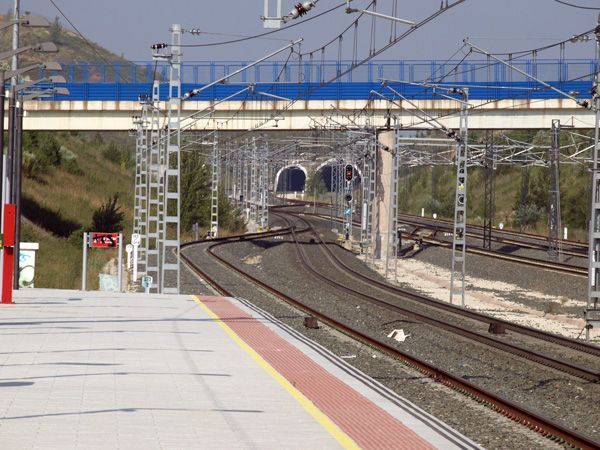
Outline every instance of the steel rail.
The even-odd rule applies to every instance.
[[[587,268],[579,267],[563,263],[546,261],[534,258],[507,254],[499,251],[482,249],[467,246],[466,251],[468,253],[482,255],[526,265],[579,277],[588,277],[588,272]],[[418,238],[432,245],[450,248],[452,244],[437,238],[431,236],[427,237],[418,236]],[[420,225],[421,227],[433,229],[434,232],[438,232],[433,225]],[[403,237],[414,238],[414,234],[408,233],[403,233]],[[296,200],[296,206],[303,204]],[[311,215],[315,215],[310,213],[305,212],[302,214]],[[311,205],[311,203],[303,203],[306,205]],[[575,256],[582,257],[579,254]]]
[[[467,253],[489,256],[498,259],[514,262],[525,265],[579,277],[588,277],[588,269],[560,263],[540,260],[523,256],[513,255],[508,255],[502,252],[492,250],[488,250],[470,247],[466,247]],[[452,243],[440,239],[432,236],[426,237],[418,236],[422,241],[436,246],[447,248],[451,248]],[[408,234],[407,237],[414,237],[414,235]]]
[[[322,281],[337,289],[342,290],[352,295],[367,299],[371,302],[394,312],[410,317],[419,321],[497,349],[511,354],[583,379],[587,381],[600,382],[600,373],[563,361],[545,355],[513,344],[502,342],[485,335],[402,307],[349,287],[340,282],[335,281],[323,274],[313,266],[303,249],[292,232],[296,243],[296,248],[305,268]],[[301,217],[293,216],[305,223],[319,242],[321,248],[327,247],[320,237],[306,220]],[[338,265],[336,259],[331,258],[330,254],[326,252],[326,256],[333,265]],[[283,214],[271,213],[274,215],[279,216],[286,220]],[[396,292],[395,295],[404,297],[404,293]],[[413,293],[410,297],[421,297]],[[289,227],[293,225],[288,221]]]
[[[548,342],[596,356],[600,356],[600,347],[595,345],[551,333],[546,332],[514,323],[509,321],[492,317],[464,308],[424,296],[418,295],[410,291],[385,283],[354,270],[330,252],[331,256],[337,260],[339,264],[354,275],[381,289],[386,291],[400,294],[416,302],[423,303],[436,308],[441,309],[488,324],[497,323],[504,325],[505,329],[542,340]],[[313,215],[309,213],[302,213],[306,215]]]
[[[555,421],[527,408],[441,369],[425,361],[401,351],[380,340],[369,336],[333,318],[329,317],[293,298],[277,290],[238,268],[213,252],[212,248],[232,242],[255,239],[259,237],[236,237],[222,238],[210,245],[207,250],[209,254],[223,265],[269,293],[306,313],[311,315],[348,336],[403,362],[431,379],[467,396],[514,421],[553,440],[587,450],[600,448],[600,442],[596,441],[590,437],[569,428],[564,424]],[[182,253],[182,257],[191,270],[211,283],[214,288],[219,289],[219,284]],[[199,242],[191,242],[181,246],[183,249]],[[232,296],[225,288],[220,291]],[[290,230],[281,234],[291,234]]]
[[[517,237],[522,237],[534,240],[541,241],[539,245],[541,246],[543,241],[547,243],[548,236],[532,233],[520,232],[513,230],[494,228],[493,231],[498,235],[511,235]],[[398,217],[399,221],[413,221],[422,224],[423,222],[448,224],[449,228],[452,223],[451,221],[443,219],[424,218],[413,214],[401,213]],[[587,243],[571,240],[560,239],[562,243],[569,246],[582,249],[582,251],[587,251],[588,246]],[[468,224],[468,227],[478,230],[483,230],[483,226],[475,224]],[[587,254],[582,253],[580,256],[587,257]]]

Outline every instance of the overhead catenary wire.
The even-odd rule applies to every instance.
[[[579,5],[567,2],[563,0],[553,0],[556,2],[570,7],[587,10],[600,10],[600,8],[598,7],[594,7]]]
[[[393,46],[413,33],[445,12],[463,3],[466,0],[456,0],[452,3],[448,3],[424,19],[416,23],[407,30],[382,47],[373,51],[369,51],[367,56],[353,64],[347,69],[340,71],[336,71],[334,75],[327,80],[324,76],[324,71],[321,71],[321,78],[318,85],[306,90],[306,99],[313,92],[326,86],[348,73],[361,66]],[[272,120],[282,112],[289,110],[300,98],[291,101],[281,108],[272,112],[270,116],[242,134],[246,134],[261,128]],[[318,51],[321,51],[321,60],[324,61],[324,54],[326,46],[338,41],[340,36],[353,28],[354,20],[345,30],[333,39],[328,42],[325,46],[321,46],[317,49],[312,51],[303,53],[302,55],[311,55]],[[374,0],[370,5],[375,4]]]
[[[286,28],[276,29],[255,35],[227,41],[216,42],[212,43],[194,44],[185,44],[179,46],[181,47],[188,48],[203,47],[207,47],[225,45],[233,44],[261,38],[276,33],[301,25],[330,13],[342,7],[347,3],[344,2],[323,12],[309,17],[300,22],[297,22],[285,27]]]
[[[594,32],[595,28],[591,29],[583,32],[572,36],[568,38],[561,41],[550,44],[544,46],[526,50],[514,51],[507,53],[503,53],[499,52],[497,53],[489,52],[489,54],[497,56],[519,55],[526,54],[531,54],[543,51],[563,45],[570,42],[574,42],[574,40],[590,34]],[[479,51],[473,51],[476,53],[480,53]]]
[[[471,114],[476,113],[486,106],[499,101],[498,99],[492,99],[473,106],[466,110]],[[522,103],[514,103],[510,106],[506,106],[506,109],[517,109],[523,106],[546,101],[546,99],[539,99],[537,100],[526,100]],[[556,84],[557,86],[587,78],[595,74],[595,72],[591,73],[588,73],[582,76],[576,77]],[[460,111],[453,111],[437,116],[436,119],[443,119],[457,115]],[[421,120],[420,122],[413,123],[411,126],[413,127],[429,123],[425,120]],[[542,91],[547,90],[546,86],[538,89],[536,91]],[[518,95],[512,100],[519,100]],[[524,94],[528,94],[528,91],[521,93]]]

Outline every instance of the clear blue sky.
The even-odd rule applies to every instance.
[[[378,59],[446,59],[460,47],[463,38],[468,36],[480,46],[493,51],[515,51],[537,47],[564,39],[576,33],[592,29],[597,23],[598,12],[567,7],[552,0],[468,0],[385,53]],[[168,42],[169,36],[168,29],[172,23],[179,23],[188,28],[197,28],[207,32],[242,35],[253,35],[264,31],[258,16],[262,15],[263,0],[170,0],[166,2],[151,0],[53,0],[84,35],[114,52],[132,60],[151,60],[150,44],[157,42]],[[273,35],[273,37],[288,39],[304,37],[303,50],[315,49],[340,33],[357,15],[347,15],[342,8],[309,23]],[[248,60],[259,57],[281,46],[283,42],[274,40],[253,40],[242,44],[198,49],[185,49],[184,60]],[[401,18],[422,19],[439,7],[441,0],[398,0]],[[60,15],[49,0],[21,0],[22,12],[27,10],[53,18]],[[567,58],[591,58],[595,55],[593,42],[568,46]],[[205,35],[198,36],[185,35],[185,44],[203,43],[232,38],[228,36]],[[306,18],[343,2],[336,0],[320,0],[316,8]],[[392,0],[379,0],[378,5],[381,12],[391,12]],[[599,6],[598,0],[568,0],[581,5]],[[0,0],[1,11],[9,11],[14,0]],[[389,22],[380,20],[379,33],[389,32]],[[283,0],[284,11],[288,11],[297,0]],[[359,7],[367,5],[367,0],[354,0],[353,7]],[[366,22],[365,29],[358,35],[363,44],[367,39]],[[398,30],[407,29],[399,25]]]

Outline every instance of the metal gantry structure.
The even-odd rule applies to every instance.
[[[213,138],[211,160],[211,206],[210,231],[210,236],[214,238],[218,237],[219,219],[218,221],[219,211],[219,191],[221,167],[220,163],[221,159],[220,154],[218,138],[218,134],[216,130],[213,134]]]
[[[457,137],[456,152],[456,185],[452,253],[451,279],[450,288],[450,303],[453,303],[453,298],[455,294],[455,283],[459,284],[459,292],[461,300],[461,306],[465,306],[465,277],[466,255],[467,197],[468,167],[467,162],[469,157],[468,136],[468,91],[464,88],[460,93],[462,97],[460,119],[460,131]]]
[[[259,146],[258,165],[258,170],[259,174],[258,181],[258,193],[259,201],[257,217],[257,223],[260,231],[266,231],[269,227],[269,214],[268,210],[269,204],[269,147],[268,142],[264,142]]]
[[[465,306],[465,285],[468,166],[484,167],[485,181],[483,247],[491,248],[494,216],[495,172],[498,165],[520,164],[524,167],[535,165],[549,168],[548,225],[548,248],[550,257],[559,258],[561,241],[559,176],[561,163],[587,164],[593,160],[593,191],[590,233],[590,291],[587,311],[590,317],[597,311],[600,291],[600,178],[598,174],[599,138],[598,134],[600,101],[599,96],[600,74],[597,73],[591,108],[596,108],[596,134],[593,145],[585,147],[575,142],[560,146],[560,121],[552,121],[551,145],[547,146],[522,142],[489,132],[484,144],[470,144],[468,137],[469,94],[466,88],[438,86],[438,95],[460,103],[459,130],[452,131],[417,107],[407,98],[389,86],[388,90],[414,108],[413,114],[427,127],[442,131],[447,137],[407,138],[400,124],[396,127],[392,157],[392,171],[390,178],[388,229],[397,231],[399,169],[427,165],[452,165],[456,167],[456,176],[450,284],[450,301],[460,294],[460,305]],[[377,233],[373,229],[373,205],[378,187],[378,146],[375,130],[370,128],[369,108],[341,121],[342,112],[332,106],[332,110],[312,120],[314,136],[286,138],[252,134],[250,138],[222,137],[214,131],[211,156],[211,214],[209,235],[216,238],[219,227],[219,190],[223,187],[227,196],[246,212],[248,221],[260,231],[268,227],[269,192],[277,190],[274,175],[302,161],[323,158],[327,161],[332,218],[342,221],[344,238],[352,240],[352,219],[355,212],[361,212],[360,243],[365,255],[375,257]],[[205,90],[209,85],[181,95],[181,27],[174,24],[169,54],[162,57],[170,63],[169,93],[166,103],[166,126],[161,127],[159,85],[155,82],[151,101],[142,102],[142,117],[137,125],[137,137],[134,231],[144,235],[140,258],[145,259],[145,271],[156,279],[153,288],[158,292],[179,292],[180,283],[180,228],[181,102]],[[380,244],[386,247],[385,271],[387,276],[390,258],[396,258],[399,249],[398,234],[394,231]],[[362,185],[356,197],[356,180],[344,179],[344,169],[347,163],[360,170]],[[598,59],[600,59],[600,27],[596,30]],[[390,109],[390,120],[397,118]],[[268,122],[274,114],[266,112]],[[390,99],[390,105],[401,106]],[[287,177],[282,175],[283,186]]]
[[[560,120],[553,120],[551,132],[551,147],[549,151],[549,162],[550,182],[548,208],[548,253],[551,259],[559,260],[561,252],[561,241],[560,237],[561,229],[560,198]]]
[[[148,240],[148,202],[149,198],[148,194],[149,182],[148,178],[149,136],[149,113],[151,106],[150,98],[148,95],[140,96],[141,110],[141,116],[133,119],[136,126],[136,146],[135,159],[136,163],[135,172],[134,211],[133,233],[140,235],[140,243],[137,255],[138,257],[138,271],[142,273],[146,272]]]
[[[486,141],[484,165],[485,176],[484,197],[484,213],[483,236],[483,248],[491,250],[492,246],[492,232],[493,228],[495,211],[496,159],[496,153],[494,145],[494,137],[493,132],[489,131],[486,134]]]
[[[165,189],[162,233],[161,282],[161,293],[169,293],[180,294],[180,219],[181,199],[180,195],[181,137],[181,103],[182,99],[181,84],[181,38],[182,30],[180,25],[173,25],[171,31],[169,97],[166,102],[168,110],[165,161],[163,175],[164,191]]]
[[[140,99],[142,113],[140,118],[135,118],[136,130],[136,168],[134,210],[134,233],[140,234],[140,244],[138,250],[138,274],[152,277],[150,291],[160,293],[180,293],[180,219],[181,111],[181,27],[173,24],[171,50],[168,55],[154,55],[159,59],[167,59],[171,66],[167,108],[166,128],[162,123],[162,117],[159,80],[154,80],[151,95],[142,95]]]
[[[146,244],[146,275],[152,277],[152,282],[150,288],[152,292],[160,292],[161,258],[160,248],[163,202],[164,192],[161,180],[162,174],[163,134],[160,121],[160,84],[156,80],[153,84],[151,100],[150,117],[149,149],[147,169],[148,193],[147,235]]]
[[[600,323],[600,310],[599,306],[600,292],[600,173],[599,169],[600,147],[600,15],[598,21],[598,25],[595,31],[596,39],[596,60],[598,64],[596,68],[596,74],[594,83],[592,104],[595,109],[595,127],[594,142],[592,158],[592,183],[590,212],[588,262],[588,266],[589,290],[585,314],[586,324],[586,339],[589,340],[591,328],[596,324]]]

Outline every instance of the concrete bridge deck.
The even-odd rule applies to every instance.
[[[205,90],[183,104],[183,117],[211,109],[215,113],[189,125],[189,129],[213,128],[216,119],[224,130],[248,130],[261,125],[261,129],[305,130],[323,126],[365,124],[384,126],[392,113],[406,128],[427,129],[415,106],[432,116],[441,118],[440,122],[453,129],[458,126],[458,102],[445,99],[431,89],[413,84],[423,80],[440,82],[469,88],[470,110],[469,127],[473,129],[536,129],[549,128],[553,118],[576,128],[592,128],[594,123],[593,113],[554,91],[497,63],[486,61],[371,61],[336,79],[336,73],[340,74],[352,67],[349,61],[304,62],[300,65],[271,61],[262,63]],[[25,103],[24,128],[28,130],[76,130],[123,131],[132,129],[132,116],[140,113],[139,97],[151,94],[153,79],[160,80],[161,109],[168,94],[168,65],[160,62],[156,67],[153,62],[115,63],[75,61],[62,63],[70,96],[55,95],[46,100]],[[581,99],[589,99],[596,62],[592,60],[518,60],[511,61],[521,70]],[[250,64],[243,61],[184,62],[182,69],[182,93],[218,80]],[[385,79],[398,92],[411,101],[403,101],[380,82]],[[393,104],[377,95],[394,100]],[[325,118],[330,116],[335,120],[328,122]]]

